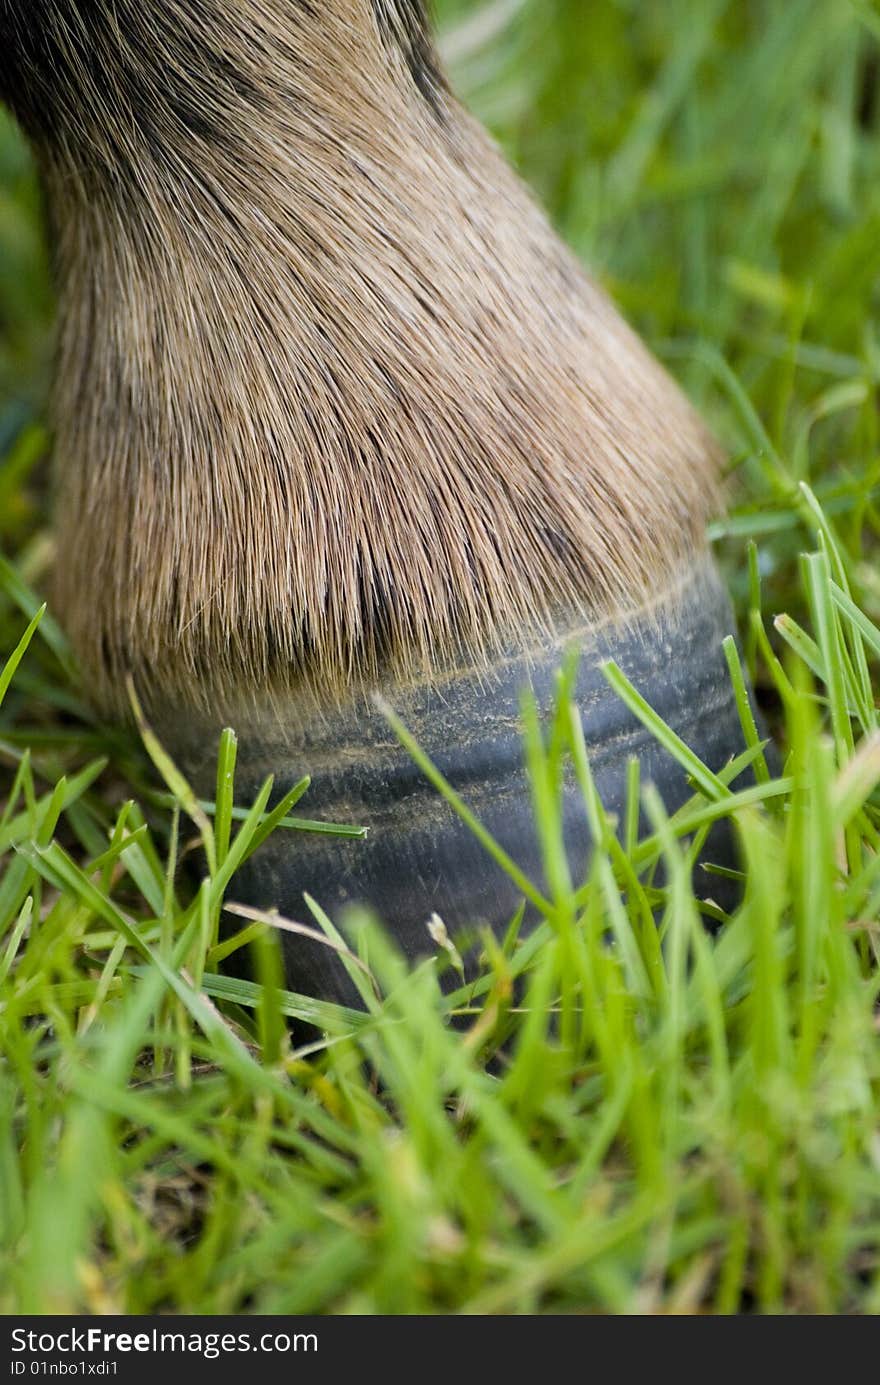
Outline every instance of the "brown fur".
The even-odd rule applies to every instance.
[[[697,549],[716,494],[717,449],[689,405],[558,240],[488,138],[449,96],[411,0],[93,0],[40,0],[33,0],[51,43],[0,64],[0,81],[39,149],[54,232],[60,300],[56,401],[59,575],[56,602],[102,700],[114,702],[127,669],[155,703],[202,703],[231,689],[309,683],[338,688],[392,671],[431,671],[464,648],[482,650],[549,626],[563,613],[596,614],[636,604]],[[34,46],[12,18],[13,45]]]

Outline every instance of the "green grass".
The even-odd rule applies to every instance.
[[[869,0],[596,0],[448,1],[442,7],[458,83],[539,191],[560,227],[695,396],[729,446],[732,508],[712,532],[739,610],[745,656],[783,748],[782,777],[772,779],[743,705],[756,787],[736,794],[678,746],[695,784],[693,801],[672,820],[633,769],[632,804],[643,794],[653,832],[639,842],[630,811],[617,836],[595,795],[564,670],[555,722],[544,729],[524,706],[525,742],[552,896],[537,934],[486,945],[483,980],[444,997],[437,982],[449,950],[409,974],[369,919],[353,919],[350,967],[365,1009],[345,1012],[281,990],[272,928],[241,919],[256,948],[259,984],[223,977],[217,918],[235,863],[309,809],[303,784],[267,822],[262,801],[234,809],[234,737],[220,746],[216,805],[199,804],[156,744],[96,724],[51,611],[37,615],[52,560],[43,408],[51,302],[32,171],[12,126],[0,126],[0,664],[0,921],[0,1311],[408,1313],[863,1311],[880,1310],[880,971],[880,736],[875,692],[880,653],[878,385],[880,377],[880,10]],[[744,903],[711,934],[702,926],[711,879],[693,897],[687,859],[718,815],[732,817],[744,852]],[[560,846],[557,804],[565,765],[577,775],[598,846],[587,876],[571,875]],[[201,838],[210,868],[197,897],[187,899],[177,867]],[[305,1052],[292,1051],[284,1016],[310,1019],[324,1036]]]

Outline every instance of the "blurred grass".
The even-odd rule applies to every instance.
[[[880,13],[873,0],[493,0],[447,0],[439,7],[457,86],[496,133],[566,236],[706,411],[729,448],[732,510],[712,528],[742,618],[746,654],[783,742],[785,773],[742,800],[713,785],[670,825],[648,789],[653,836],[620,847],[596,802],[563,682],[556,726],[546,746],[527,707],[528,749],[550,877],[559,883],[541,933],[522,945],[490,943],[483,982],[444,999],[430,963],[409,978],[366,920],[360,942],[375,981],[364,989],[365,1015],[278,992],[269,932],[258,924],[260,985],[221,976],[216,928],[230,861],[256,847],[261,805],[243,821],[232,814],[233,741],[222,746],[217,805],[208,818],[156,753],[152,763],[127,735],[95,725],[50,611],[36,625],[0,709],[0,1311],[250,1312],[841,1311],[880,1309],[880,1094],[876,1027],[880,814],[876,681],[880,642],[878,382],[880,353]],[[20,644],[51,564],[45,407],[52,299],[36,181],[18,134],[0,115],[0,662]],[[681,843],[719,811],[733,815],[746,853],[744,906],[713,938],[702,932]],[[600,849],[587,879],[567,883],[552,812],[564,761],[575,767]],[[174,866],[196,833],[213,843],[208,880],[193,903],[181,895]],[[327,1035],[312,1055],[291,1054],[280,1015],[312,1019]],[[669,884],[659,895],[652,873],[662,857]]]

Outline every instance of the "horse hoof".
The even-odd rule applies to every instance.
[[[642,783],[653,781],[669,813],[680,807],[694,792],[685,772],[611,689],[600,666],[612,658],[649,704],[713,773],[744,750],[744,739],[721,643],[735,628],[729,602],[711,559],[698,558],[679,584],[628,620],[571,629],[551,647],[499,660],[489,674],[467,670],[423,685],[397,684],[380,690],[428,756],[537,890],[547,893],[523,752],[519,708],[522,688],[530,685],[542,714],[553,709],[558,669],[567,646],[581,648],[576,691],[592,773],[605,810],[622,818],[626,805],[628,760],[639,757]],[[237,798],[248,802],[269,772],[280,791],[309,773],[308,816],[368,827],[365,840],[279,831],[239,871],[229,895],[236,901],[314,925],[302,896],[311,895],[336,922],[352,904],[373,910],[409,959],[434,950],[426,924],[436,912],[453,938],[458,930],[484,924],[503,934],[523,900],[521,893],[402,748],[376,704],[363,696],[345,707],[312,712],[240,729]],[[283,933],[287,986],[311,996],[351,1003],[354,989],[335,952],[306,938]],[[564,836],[573,879],[583,878],[592,846],[582,794],[572,780],[563,793]],[[708,836],[702,859],[732,868],[737,862],[729,824],[721,821]],[[178,754],[204,792],[209,793],[213,767],[178,736]],[[703,875],[702,890],[725,907],[733,902],[731,879]],[[527,903],[524,925],[534,922],[537,910]],[[195,738],[202,746],[217,744],[203,733]]]

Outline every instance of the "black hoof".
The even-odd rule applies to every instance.
[[[670,813],[694,792],[681,767],[630,712],[608,684],[599,665],[612,658],[647,701],[713,772],[745,748],[721,641],[735,629],[729,603],[711,560],[699,560],[679,587],[627,623],[572,630],[551,649],[498,662],[490,677],[465,673],[431,687],[393,687],[382,691],[428,756],[539,891],[546,890],[523,757],[519,704],[522,687],[530,684],[542,713],[553,708],[556,676],[565,648],[578,643],[582,653],[576,687],[593,777],[607,811],[622,816],[625,808],[627,760],[639,756],[642,783],[653,781]],[[243,802],[271,771],[280,790],[309,773],[308,816],[368,827],[364,841],[277,832],[238,874],[229,897],[313,925],[302,897],[307,892],[336,920],[354,903],[372,907],[409,959],[432,952],[427,921],[437,913],[450,933],[482,923],[504,932],[523,897],[399,745],[382,714],[363,699],[343,711],[333,710],[271,734],[263,724],[257,738],[241,735],[237,797]],[[310,995],[351,1003],[354,990],[339,959],[328,947],[283,933],[288,987]],[[574,879],[583,876],[591,846],[582,795],[574,783],[564,789],[564,833]],[[721,823],[708,838],[704,858],[729,867],[736,864],[729,828]],[[721,902],[730,882],[705,878],[704,891]]]

